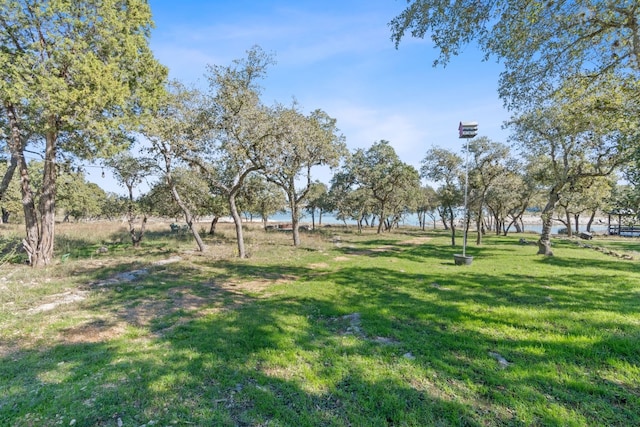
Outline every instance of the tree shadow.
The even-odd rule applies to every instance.
[[[522,273],[498,277],[469,270],[457,275],[423,270],[412,274],[390,268],[346,265],[336,270],[319,272],[305,267],[226,261],[199,261],[143,266],[135,263],[94,271],[93,297],[84,303],[86,309],[103,317],[64,328],[57,345],[0,355],[0,420],[10,425],[74,424],[84,426],[159,424],[340,426],[345,425],[565,425],[569,419],[576,424],[638,425],[640,404],[637,382],[616,376],[615,363],[627,363],[629,372],[640,363],[636,349],[638,333],[632,318],[626,327],[606,318],[583,326],[575,321],[545,325],[551,318],[526,322],[509,317],[509,312],[525,312],[545,304],[560,317],[578,310],[612,312],[626,317],[634,313],[633,288],[595,294],[592,287],[576,289],[572,282],[584,283],[589,277],[572,268],[567,276],[540,280]],[[374,255],[392,256],[418,262],[428,256],[444,260],[456,250],[423,245]],[[598,339],[582,340],[584,329],[605,329]],[[146,270],[128,280],[108,281],[120,273]],[[493,354],[503,356],[510,364],[502,368]],[[523,395],[532,405],[523,408]],[[295,285],[282,292],[281,285]]]

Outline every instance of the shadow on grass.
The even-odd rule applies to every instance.
[[[92,312],[112,314],[115,321],[93,324],[96,329],[128,325],[124,332],[104,342],[60,343],[48,348],[5,354],[0,359],[0,421],[13,425],[77,424],[86,426],[129,425],[155,424],[340,426],[345,425],[566,425],[568,420],[577,425],[638,425],[640,402],[637,383],[617,377],[614,361],[634,366],[640,362],[635,346],[638,338],[637,326],[579,317],[581,311],[608,311],[622,316],[632,313],[634,303],[625,287],[616,292],[572,285],[590,280],[572,266],[565,277],[534,277],[522,273],[499,277],[467,270],[455,275],[425,269],[414,274],[377,266],[348,266],[321,274],[308,268],[226,261],[200,265],[174,264],[148,267],[146,272],[127,282],[99,284],[123,269],[102,270],[94,287],[97,295],[86,305]],[[372,257],[398,257],[411,262],[431,257],[452,263],[454,248],[425,245],[393,251],[373,252]],[[514,316],[545,305],[550,309],[543,319]],[[491,353],[500,353],[511,365],[502,369]],[[586,330],[602,329],[597,338],[587,339]],[[579,319],[562,319],[576,312]],[[491,252],[491,247],[473,253]]]

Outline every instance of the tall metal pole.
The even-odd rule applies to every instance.
[[[462,257],[466,257],[466,251],[469,220],[468,197],[468,168],[469,146],[469,140],[477,135],[478,127],[478,122],[460,122],[459,127],[459,138],[463,138],[466,139],[465,158],[465,176],[464,199],[464,224],[463,247]]]
[[[469,216],[468,207],[468,166],[469,146],[469,142],[470,138],[465,138],[466,142],[465,169],[465,177],[464,200],[464,224],[463,247],[463,257],[467,256],[466,255],[467,238],[469,221],[468,214]]]

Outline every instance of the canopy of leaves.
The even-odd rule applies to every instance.
[[[507,0],[486,1],[464,0],[452,2],[448,0],[410,0],[407,8],[389,23],[396,46],[407,33],[414,37],[430,37],[441,55],[435,62],[444,64],[463,51],[464,47],[475,41],[488,57],[495,56],[505,62],[505,72],[501,75],[500,94],[515,107],[527,105],[548,95],[550,89],[563,80],[565,76],[584,75],[593,81],[600,81],[604,74],[614,74],[628,85],[634,85],[637,92],[637,81],[640,70],[640,4],[634,0],[563,0],[546,2]]]
[[[47,132],[57,132],[60,147],[81,157],[107,156],[118,143],[127,143],[123,130],[132,128],[136,117],[147,106],[151,104],[166,75],[166,69],[155,60],[148,45],[151,26],[151,12],[145,0],[100,0],[58,1],[0,0],[0,97],[4,105],[10,104],[18,106],[26,125],[41,135]]]

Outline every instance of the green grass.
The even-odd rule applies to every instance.
[[[42,272],[11,265],[0,285],[0,425],[24,426],[57,425],[96,426],[128,425],[331,426],[520,425],[619,426],[640,425],[640,265],[561,240],[554,241],[554,258],[539,257],[535,247],[517,244],[519,236],[486,236],[482,246],[469,245],[472,266],[454,266],[453,255],[461,250],[450,246],[446,233],[410,230],[380,235],[340,230],[303,236],[303,248],[291,248],[288,236],[248,229],[250,259],[238,260],[226,255],[234,251],[231,229],[209,240],[207,254],[193,253],[193,241],[158,230],[136,252],[123,241],[110,253],[96,256],[94,246],[115,242],[115,238],[69,237],[58,251],[74,255]],[[43,311],[33,310],[66,294],[82,295],[83,299]],[[129,280],[116,280],[118,274],[133,272]],[[181,260],[167,264],[156,262],[176,256]],[[608,245],[633,245],[606,240]]]

